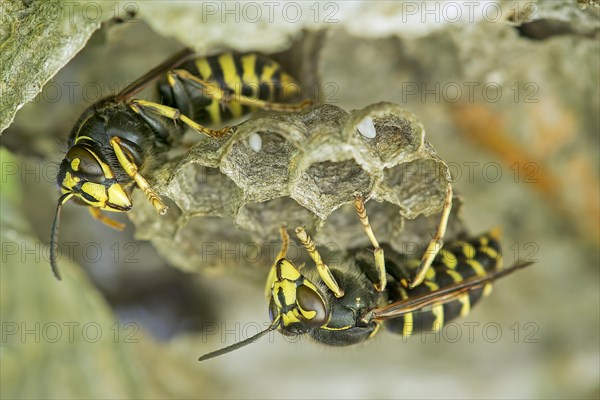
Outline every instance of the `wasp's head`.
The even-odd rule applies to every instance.
[[[107,163],[102,160],[90,147],[78,144],[71,147],[67,153],[60,166],[57,178],[57,183],[63,195],[71,194],[77,203],[87,205],[108,211],[122,212],[130,210],[132,206],[131,199],[122,186],[116,180],[113,172]]]
[[[57,205],[51,236],[51,250],[50,259],[53,272],[56,278],[60,280],[60,275],[56,264],[60,215],[62,205],[72,198],[79,204],[88,205],[102,210],[122,212],[130,210],[132,206],[131,199],[124,189],[116,180],[113,172],[107,163],[101,159],[91,147],[80,144],[76,144],[69,149],[59,168],[57,183],[62,193]]]
[[[316,286],[306,279],[292,263],[286,259],[280,259],[276,265],[276,279],[272,286],[270,306],[271,323],[269,327],[253,336],[234,344],[219,350],[206,354],[199,358],[199,361],[207,360],[233,351],[254,342],[269,332],[277,329],[287,335],[296,335],[305,333],[314,328],[318,328],[327,324],[329,317],[327,305]]]
[[[293,263],[284,258],[279,260],[276,265],[276,279],[271,289],[270,316],[273,323],[278,320],[278,328],[284,335],[296,335],[306,333],[315,328],[323,327],[328,323],[330,316],[330,311],[326,301],[316,286],[303,275]]]

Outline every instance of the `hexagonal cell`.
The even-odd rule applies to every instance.
[[[216,168],[212,168],[193,163],[189,163],[182,165],[166,186],[164,190],[166,195],[175,201],[185,215],[234,216],[242,202],[243,192],[226,176]]]
[[[332,134],[341,138],[340,126],[342,126],[348,115],[346,111],[336,106],[327,104],[323,104],[318,106],[312,107],[304,110],[297,115],[298,119],[305,125],[308,137],[318,134],[322,131],[327,131],[325,136],[331,136]]]
[[[349,114],[333,105],[318,105],[297,113],[260,114],[238,126],[234,134],[217,142],[201,141],[178,163],[165,164],[149,172],[148,178],[154,180],[158,193],[172,198],[183,212],[161,230],[159,222],[151,222],[152,229],[146,229],[142,218],[142,230],[171,262],[181,268],[199,270],[209,265],[227,264],[228,260],[206,260],[202,254],[204,241],[222,241],[230,252],[241,251],[234,245],[246,243],[256,252],[266,246],[275,253],[280,242],[278,228],[283,223],[287,223],[291,237],[296,225],[304,225],[317,241],[336,244],[339,252],[358,245],[370,246],[352,205],[356,191],[374,200],[367,203],[367,211],[380,242],[400,243],[398,237],[404,240],[403,219],[440,212],[450,177],[446,166],[427,142],[423,142],[423,131],[419,122],[409,113],[394,105],[380,103]],[[375,137],[365,137],[356,131],[356,126],[365,115],[373,115]],[[419,232],[427,241],[435,229],[435,224],[431,231]],[[268,266],[273,260],[262,257],[260,263]],[[221,216],[221,218],[191,218],[199,215]]]
[[[297,226],[305,226],[307,230],[313,231],[317,225],[317,217],[307,209],[303,207],[290,197],[282,197],[260,203],[249,203],[240,209],[235,221],[238,226],[250,232],[252,236],[262,240],[279,240],[280,236],[279,229],[282,224],[287,225],[290,235]]]
[[[393,167],[397,163],[413,158],[415,153],[422,147],[424,138],[424,129],[420,121],[411,113],[392,103],[379,103],[367,107],[363,110],[353,111],[344,127],[344,134],[348,142],[355,144],[360,157],[356,160],[369,170]]]
[[[180,164],[184,164],[190,162],[195,162],[210,167],[215,168],[219,167],[223,152],[226,147],[226,143],[230,140],[232,136],[228,136],[220,138],[204,137],[197,138],[198,134],[194,132],[192,136],[195,140],[198,140],[183,159]]]
[[[305,171],[301,173],[291,195],[300,204],[308,208],[321,218],[325,220],[331,212],[346,202],[352,201],[356,192],[369,194],[374,183],[368,173],[352,160],[338,162],[326,161],[310,165]]]
[[[276,131],[266,130],[258,130],[247,134],[238,136],[222,159],[220,170],[236,183],[243,190],[248,201],[261,202],[274,198],[289,194],[288,185],[290,173],[290,162],[298,152],[297,146]],[[259,135],[261,144],[260,150],[252,149],[250,142],[250,135]]]
[[[400,206],[402,215],[411,220],[421,214],[429,215],[441,210],[449,180],[447,168],[443,162],[432,159],[422,158],[384,170],[384,178],[378,190],[378,195],[384,199]]]

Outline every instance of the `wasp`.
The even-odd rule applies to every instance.
[[[467,315],[472,307],[491,291],[492,282],[532,263],[520,261],[508,268],[503,268],[500,243],[500,229],[495,229],[475,237],[466,237],[447,243],[437,252],[421,284],[411,289],[410,280],[420,268],[422,261],[396,252],[388,245],[382,244],[388,256],[384,260],[382,252],[365,249],[350,250],[347,259],[337,268],[329,268],[323,261],[313,241],[301,226],[296,229],[296,235],[316,264],[317,271],[304,272],[286,258],[289,236],[283,226],[281,232],[283,243],[270,272],[267,284],[271,324],[268,328],[245,340],[202,356],[199,360],[204,361],[230,352],[255,341],[270,331],[277,330],[287,336],[309,335],[313,340],[331,346],[346,346],[366,341],[377,334],[382,325],[393,333],[407,337],[421,331],[439,331],[445,323],[457,317]],[[362,198],[357,196],[355,205],[361,221],[374,240]],[[382,286],[377,265],[382,261],[385,267],[387,282]]]
[[[125,225],[104,215],[100,211],[128,212],[133,206],[130,194],[135,185],[140,188],[159,215],[164,215],[168,209],[145,177],[148,171],[157,166],[160,156],[181,138],[185,126],[212,139],[220,138],[232,133],[232,128],[226,127],[216,130],[205,127],[207,123],[218,124],[243,116],[256,109],[296,112],[311,104],[309,100],[294,102],[288,100],[300,97],[300,87],[294,78],[284,71],[278,63],[260,54],[238,54],[229,52],[207,57],[196,57],[190,49],[184,49],[134,82],[116,95],[99,101],[86,110],[77,121],[70,134],[67,153],[60,165],[56,180],[61,194],[58,201],[51,234],[51,267],[56,278],[61,280],[56,261],[61,208],[70,198],[79,204],[88,206],[93,217],[113,228],[121,230]],[[154,80],[158,80],[159,103],[132,97]]]

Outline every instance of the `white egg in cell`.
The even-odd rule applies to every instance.
[[[373,121],[371,117],[368,116],[361,120],[357,126],[357,129],[362,136],[366,138],[372,139],[376,137],[376,130]]]
[[[258,153],[261,150],[262,146],[262,140],[260,135],[256,133],[252,133],[249,137],[248,141],[249,145],[254,151]]]

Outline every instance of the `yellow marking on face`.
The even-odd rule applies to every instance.
[[[280,287],[283,291],[283,295],[288,305],[291,305],[296,303],[296,294],[297,288],[295,284],[295,283],[285,280],[280,283]]]
[[[451,269],[455,269],[457,265],[457,260],[456,256],[449,251],[445,249],[442,248],[439,252],[440,255],[443,263],[446,267]]]
[[[310,320],[314,318],[317,314],[316,311],[310,310],[303,310],[298,303],[298,309],[300,313],[305,319]]]
[[[76,176],[71,175],[71,174],[68,170],[65,175],[65,177],[61,183],[61,184],[67,188],[72,189],[79,181],[80,183],[80,178]]]
[[[467,259],[472,259],[474,258],[476,254],[476,250],[472,245],[468,243],[464,243],[462,249],[464,254]]]
[[[132,205],[131,200],[120,184],[114,183],[109,187],[107,191],[108,195],[108,201],[113,204],[119,206],[126,208],[130,208]]]
[[[465,261],[467,262],[466,263],[475,271],[476,275],[481,276],[485,275],[486,273],[485,269],[483,267],[479,262],[475,260],[470,259]]]
[[[273,289],[272,296],[276,305],[280,309],[289,306],[295,305],[296,301],[296,287],[295,283],[287,280],[278,281],[273,284]],[[286,304],[281,304],[279,295],[280,291],[282,293],[285,303]]]
[[[279,264],[280,274],[282,279],[286,279],[292,281],[298,280],[302,276],[295,266],[289,261],[284,258]],[[313,286],[311,289],[315,288]]]
[[[196,60],[196,66],[199,72],[202,79],[207,80],[211,78],[212,74],[212,70],[206,58],[200,58]]]
[[[108,198],[106,194],[106,190],[102,185],[90,182],[86,182],[81,186],[81,190],[86,193],[93,197],[96,201],[95,202],[105,205]]]
[[[81,160],[78,158],[74,158],[71,162],[71,169],[75,171],[78,171]]]
[[[444,315],[443,304],[438,304],[440,305],[433,306],[431,311],[435,318],[434,322],[432,327],[433,331],[439,331],[442,327],[444,323]],[[432,291],[438,290],[439,286],[433,282],[425,281],[424,282],[430,289]]]
[[[280,298],[277,294],[279,291],[280,286],[281,288],[281,282],[277,281],[273,283],[272,288],[272,292],[271,296],[278,310],[281,310],[285,304],[281,304]],[[288,301],[285,298],[284,301]]]
[[[282,314],[283,326],[287,326],[294,323],[300,323],[300,321],[296,315],[294,314],[294,310],[291,310],[286,313]]]

